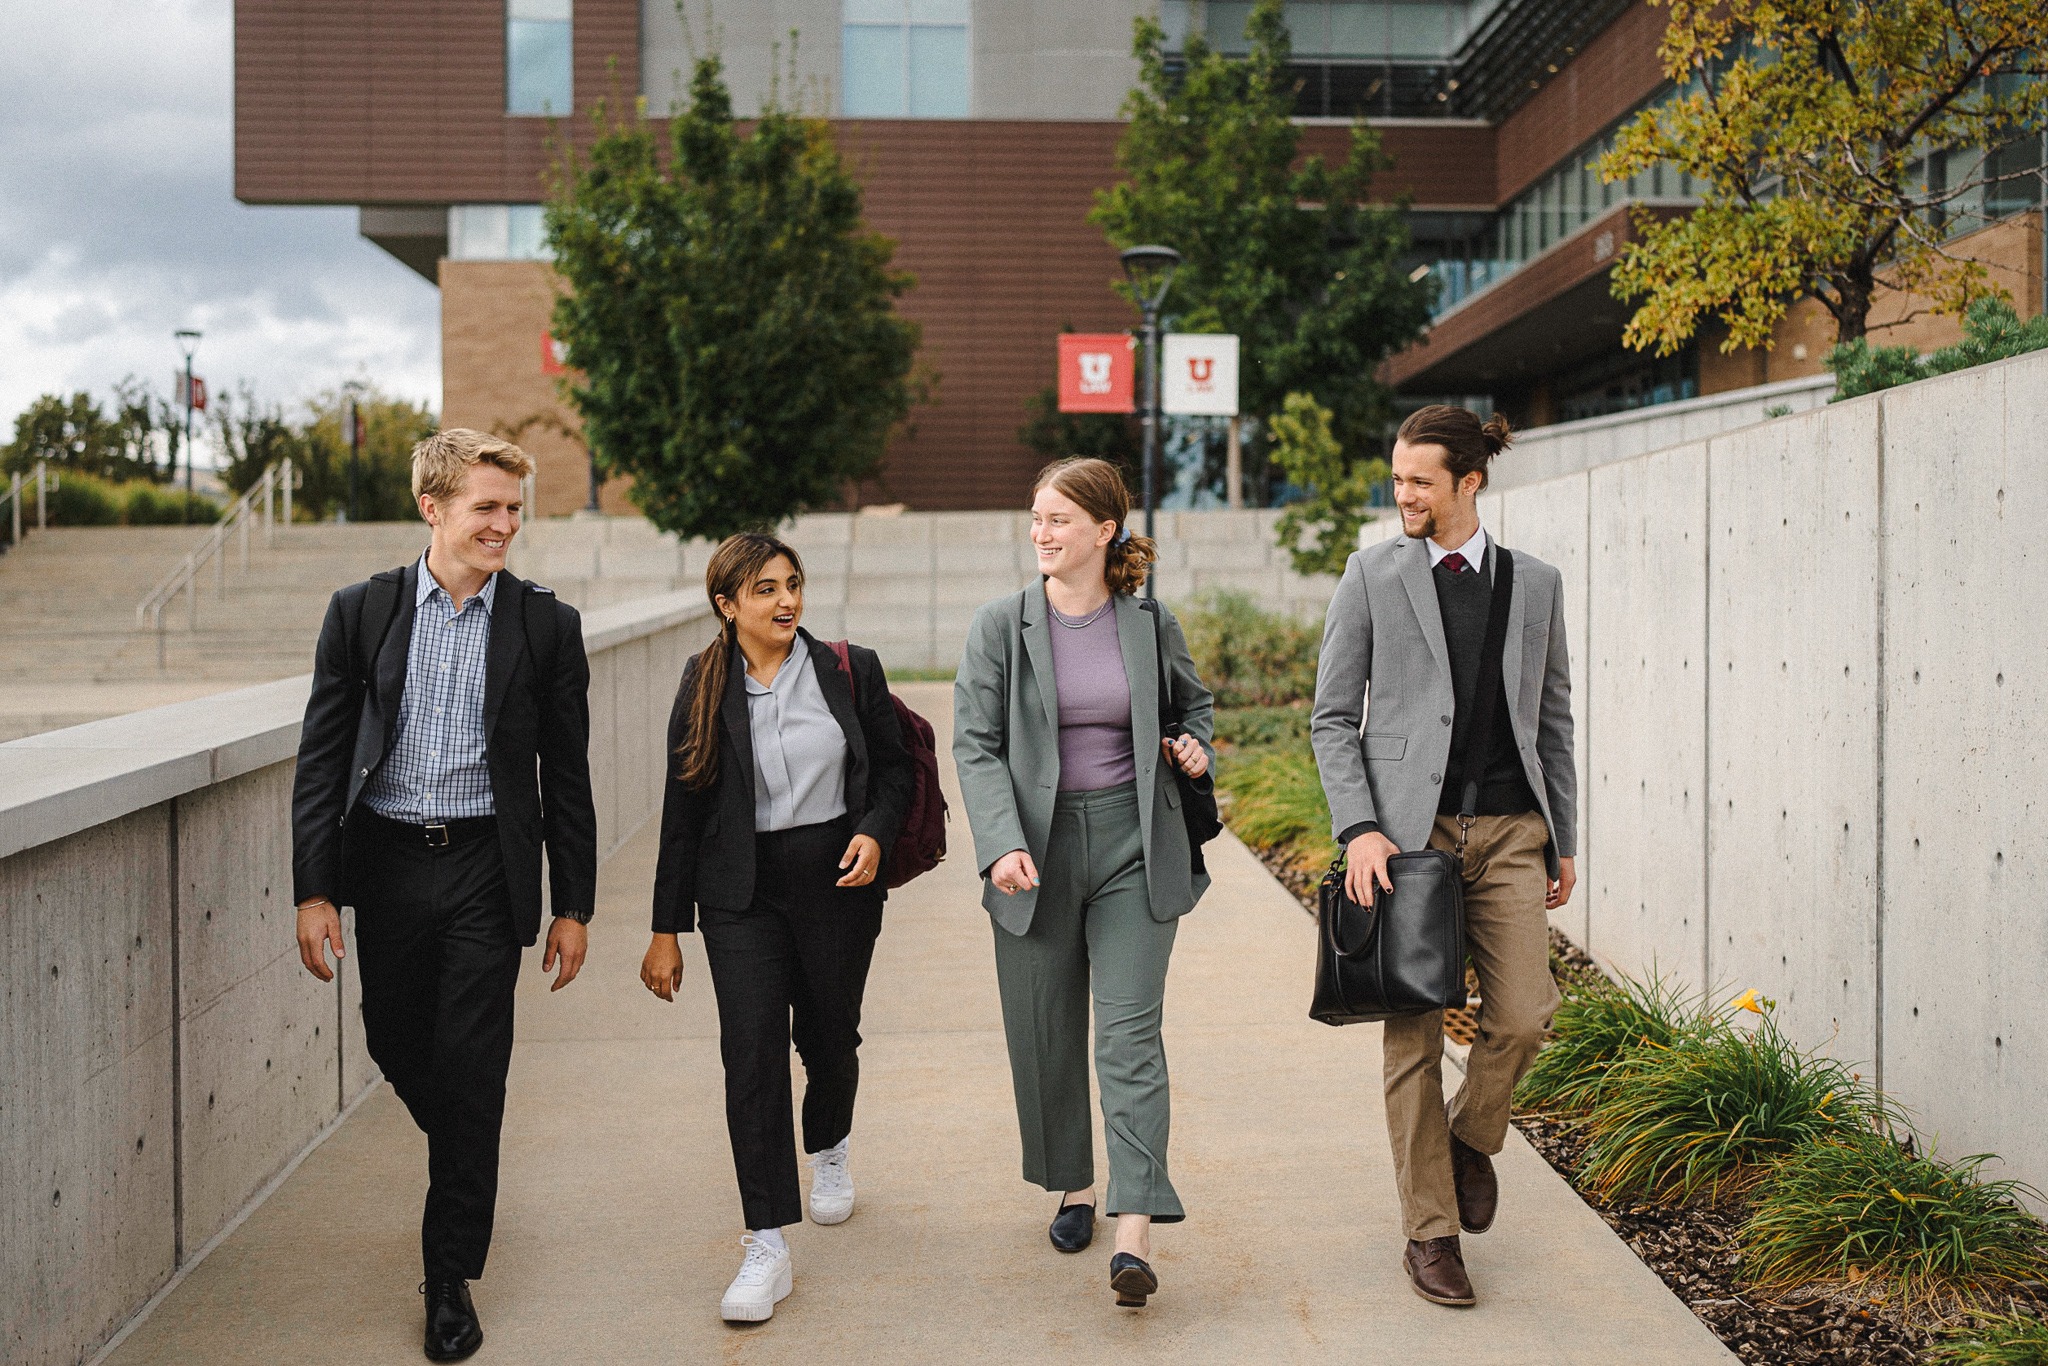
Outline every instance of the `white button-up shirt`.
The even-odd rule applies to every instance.
[[[749,673],[744,679],[755,768],[755,831],[776,831],[826,822],[846,813],[845,776],[848,749],[845,733],[825,701],[808,645],[800,636],[769,685],[763,685]]]

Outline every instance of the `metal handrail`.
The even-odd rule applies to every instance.
[[[5,492],[0,492],[0,504],[10,504],[11,535],[4,549],[9,549],[21,543],[23,531],[22,522],[23,496],[26,485],[25,478],[19,471],[11,476],[10,484]],[[39,530],[47,528],[47,495],[61,486],[59,474],[48,469],[48,461],[36,462],[33,473],[36,491],[36,525]]]
[[[137,624],[145,624],[157,634],[159,669],[166,667],[165,611],[181,591],[187,595],[189,631],[198,629],[198,575],[210,560],[215,566],[217,597],[225,600],[225,551],[231,534],[239,530],[240,568],[246,573],[249,567],[250,524],[257,518],[259,502],[266,547],[274,543],[278,500],[281,494],[283,519],[288,526],[292,519],[294,476],[292,461],[288,458],[266,469],[260,480],[232,504],[199,544],[136,605]]]

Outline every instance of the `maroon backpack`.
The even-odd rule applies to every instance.
[[[933,868],[946,857],[947,806],[940,787],[935,735],[932,725],[892,692],[888,694],[913,764],[913,789],[901,829],[893,847],[887,851],[883,866],[885,887],[893,890]],[[858,701],[847,640],[829,643]]]

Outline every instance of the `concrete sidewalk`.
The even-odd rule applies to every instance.
[[[589,965],[571,989],[550,996],[529,953],[505,1138],[502,1189],[490,1275],[475,1288],[487,1338],[478,1363],[1095,1361],[1104,1359],[1191,1362],[1704,1363],[1735,1360],[1515,1134],[1500,1161],[1504,1211],[1493,1233],[1465,1241],[1481,1305],[1463,1312],[1427,1305],[1407,1288],[1380,1098],[1377,1028],[1328,1029],[1306,1018],[1314,927],[1288,893],[1228,834],[1211,851],[1216,886],[1181,927],[1167,1001],[1167,1042],[1175,1089],[1174,1175],[1190,1217],[1153,1235],[1162,1291],[1142,1313],[1115,1309],[1107,1285],[1108,1238],[1078,1257],[1055,1254],[1043,1234],[1055,1199],[1022,1183],[989,941],[956,792],[952,861],[893,896],[868,993],[863,1089],[852,1160],[860,1204],[848,1224],[791,1228],[797,1287],[770,1323],[738,1330],[719,1321],[716,1302],[739,1261],[739,1212],[724,1128],[715,1014],[700,945],[687,935],[684,995],[666,1007],[637,984],[655,845],[650,827],[605,866]],[[401,1363],[419,1360],[417,1220],[425,1176],[424,1143],[388,1089],[379,1089],[110,1355],[113,1363]],[[945,754],[950,689],[903,684],[901,694],[936,724]]]

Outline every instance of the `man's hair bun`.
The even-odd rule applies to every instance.
[[[1513,439],[1509,421],[1504,413],[1496,411],[1482,424],[1481,432],[1491,448],[1491,453],[1496,455],[1511,446]]]

